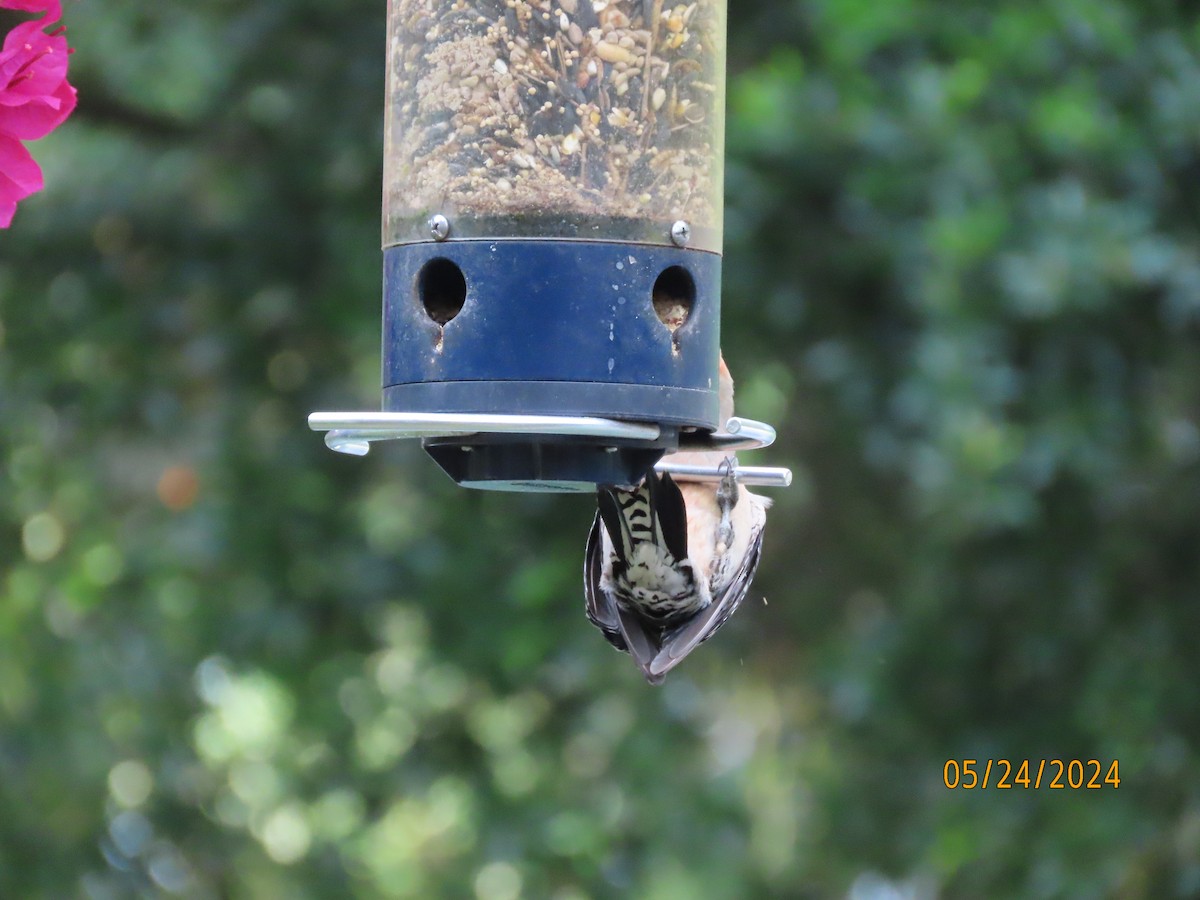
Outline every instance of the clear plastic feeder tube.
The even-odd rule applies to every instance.
[[[444,215],[452,238],[536,237],[671,244],[673,223],[687,222],[691,249],[721,250],[726,6],[724,0],[457,0],[389,0],[387,110],[385,138],[383,246],[431,240],[430,218]]]

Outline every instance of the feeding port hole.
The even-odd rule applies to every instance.
[[[439,257],[431,260],[423,266],[419,273],[417,281],[417,292],[419,300],[430,318],[439,325],[443,326],[457,316],[465,304],[467,289],[466,281],[462,271],[455,263],[448,259]]]
[[[661,273],[654,284],[652,298],[653,306],[658,319],[673,333],[686,322],[690,314],[695,300],[696,290],[695,282],[690,273],[683,266],[671,266]]]

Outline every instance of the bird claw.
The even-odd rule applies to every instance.
[[[716,497],[721,516],[717,531],[719,543],[727,547],[732,544],[733,531],[731,518],[733,509],[739,499],[739,487],[737,478],[736,461],[733,457],[727,457],[719,466],[721,477],[716,493]]]
[[[739,488],[736,460],[732,457],[726,457],[718,467],[721,478],[717,492],[717,499],[723,514],[727,514],[736,504],[738,500]]]

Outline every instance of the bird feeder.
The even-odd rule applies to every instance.
[[[718,422],[717,384],[719,350],[726,0],[673,4],[660,0],[389,0],[383,215],[384,284],[382,413],[313,413],[310,423],[336,451],[363,454],[374,440],[419,437],[430,456],[460,485],[503,490],[590,491],[598,484],[634,484],[673,450],[765,447],[775,436],[770,426],[746,420]],[[787,470],[741,470],[746,483],[786,484]],[[681,477],[716,478],[718,474],[691,471]]]

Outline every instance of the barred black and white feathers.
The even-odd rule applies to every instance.
[[[735,458],[711,452],[675,454],[678,462],[723,467],[726,476],[718,483],[675,482],[670,476],[649,472],[643,483],[631,491],[606,485],[598,488],[598,510],[587,542],[584,577],[587,616],[616,648],[629,652],[648,681],[654,684],[725,623],[746,596],[759,562],[768,501],[737,484]],[[732,415],[732,382],[721,361],[722,420]]]
[[[631,492],[613,488],[601,488],[601,511],[597,514],[588,539],[585,566],[586,615],[616,648],[630,653],[650,684],[660,684],[666,673],[724,624],[745,598],[759,563],[765,514],[764,498],[746,494],[748,536],[725,548],[717,541],[708,542],[714,549],[724,551],[700,565],[687,556],[687,530],[669,527],[668,505],[687,514],[681,490],[669,477],[651,473],[642,487]],[[619,513],[623,509],[636,513],[632,520]],[[714,517],[701,513],[696,517],[707,521]],[[660,503],[647,502],[651,495]]]
[[[662,626],[674,624],[708,604],[707,587],[697,578],[687,554],[686,510],[682,493],[669,475],[659,478],[652,473],[637,490],[628,491],[602,486],[598,492],[598,516],[606,530],[613,555],[607,583],[624,604],[645,618]]]

